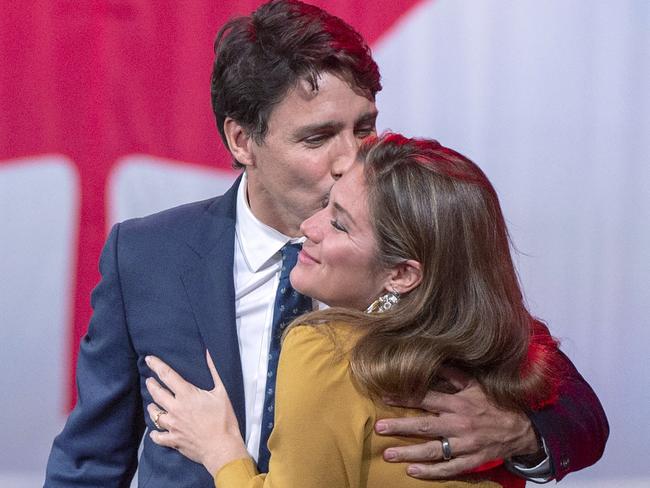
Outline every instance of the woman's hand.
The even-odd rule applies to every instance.
[[[206,351],[207,363],[215,385],[210,391],[200,389],[185,380],[168,365],[154,355],[145,358],[146,363],[164,384],[166,388],[153,378],[146,379],[146,386],[155,402],[147,406],[149,415],[159,429],[151,432],[150,437],[156,444],[176,449],[185,456],[194,461],[203,464],[213,476],[225,463],[249,456],[239,431],[237,420],[227,393],[208,352]]]

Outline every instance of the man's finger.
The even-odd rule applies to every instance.
[[[436,440],[417,444],[413,444],[405,446],[387,448],[383,454],[384,460],[391,462],[428,462],[441,461],[442,457],[441,442]]]
[[[444,436],[448,437],[450,434],[444,421],[441,421],[439,417],[434,415],[422,415],[424,416],[383,419],[379,420],[375,425],[376,432],[382,435],[393,435],[422,438],[423,439],[430,439]]]
[[[176,394],[183,389],[188,387],[189,383],[173,369],[163,361],[155,356],[146,356],[145,361],[149,367],[167,387],[172,393]]]
[[[421,409],[422,399],[412,398],[404,398],[384,396],[382,399],[385,404],[387,405],[405,408]]]
[[[409,398],[383,397],[383,401],[388,405],[406,408],[412,408],[424,410],[431,413],[446,412],[453,412],[453,408],[450,408],[450,402],[454,403],[454,394],[444,393],[439,391],[429,390],[425,396],[421,399]]]
[[[461,457],[448,461],[444,461],[428,464],[410,464],[407,468],[407,474],[412,477],[420,479],[441,479],[452,478],[462,474],[468,471],[474,467],[476,462],[470,458],[465,458]]]
[[[419,408],[428,412],[439,414],[450,413],[458,413],[464,404],[462,400],[462,395],[468,390],[460,390],[459,392],[451,394],[430,390],[424,397],[420,403]]]
[[[406,462],[417,463],[444,462],[444,458],[442,444],[441,440],[436,439],[426,442],[395,447],[390,447],[384,451],[384,460],[392,462]],[[459,438],[451,438],[446,440],[448,441],[452,459],[461,457],[467,453],[467,449]]]
[[[438,375],[450,383],[454,387],[458,390],[462,390],[466,388],[471,382],[472,378],[461,371],[455,368],[447,366],[444,366],[440,368]]]
[[[166,411],[170,411],[174,398],[174,397],[167,389],[163,387],[153,378],[148,378],[145,382],[146,387],[155,402]]]

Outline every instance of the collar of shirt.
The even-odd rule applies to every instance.
[[[236,232],[238,240],[242,244],[241,250],[249,270],[254,273],[267,266],[277,263],[273,258],[287,242],[302,243],[305,239],[304,237],[296,238],[291,238],[263,223],[253,214],[248,203],[247,192],[247,178],[245,172],[239,184],[236,206],[237,217],[236,222]]]

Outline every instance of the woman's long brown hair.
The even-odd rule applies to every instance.
[[[389,268],[410,258],[421,263],[423,279],[420,285],[402,297],[394,308],[381,315],[336,308],[314,313],[300,319],[303,324],[343,322],[362,329],[364,333],[351,350],[350,363],[355,379],[373,396],[420,397],[440,383],[440,367],[452,366],[476,378],[495,402],[507,408],[519,408],[540,405],[552,399],[559,376],[554,369],[557,344],[526,310],[510,251],[509,237],[496,192],[480,168],[465,157],[433,140],[410,139],[389,133],[365,142],[357,156],[364,164],[370,216],[378,247],[378,265]]]

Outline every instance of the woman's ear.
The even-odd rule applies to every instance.
[[[393,267],[386,284],[386,290],[396,292],[400,294],[405,294],[417,287],[422,282],[422,266],[418,261],[412,260],[407,260]]]
[[[224,124],[224,132],[228,147],[235,160],[245,166],[253,166],[255,159],[252,150],[253,141],[250,133],[246,130],[236,121],[230,117],[226,117]]]

